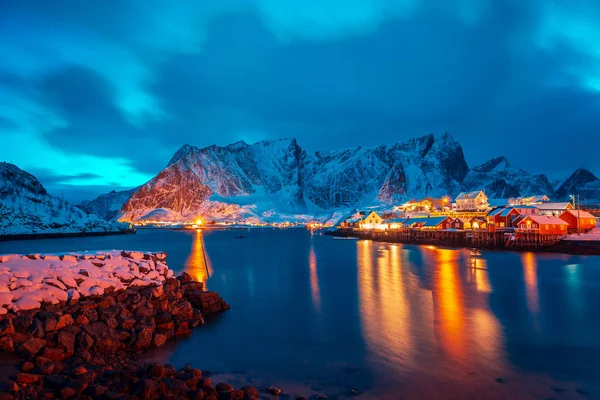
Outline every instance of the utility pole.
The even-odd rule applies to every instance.
[[[577,223],[577,227],[578,235],[580,235],[580,206],[581,208],[580,199],[580,195],[579,193],[577,197],[578,199],[578,208]]]

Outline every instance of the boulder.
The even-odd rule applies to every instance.
[[[63,330],[58,334],[57,343],[57,347],[63,349],[68,356],[74,355],[75,349],[75,345],[76,337],[73,333]]]
[[[17,352],[22,356],[28,359],[35,357],[46,344],[45,340],[37,338],[32,338],[27,340],[21,344],[18,348]]]
[[[101,352],[113,352],[120,348],[121,344],[116,335],[115,330],[108,327],[105,322],[94,322],[84,327],[85,332],[91,336],[94,340],[95,346],[94,350]]]

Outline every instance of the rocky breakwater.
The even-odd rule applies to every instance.
[[[168,365],[140,365],[136,355],[150,347],[157,347],[174,338],[190,334],[191,329],[202,324],[206,315],[223,311],[230,307],[215,293],[205,291],[202,283],[196,282],[186,273],[176,278],[165,262],[166,254],[120,251],[98,253],[47,255],[16,255],[0,256],[0,350],[20,356],[19,373],[2,382],[4,386],[0,399],[13,398],[193,398],[197,399],[256,398],[254,388],[237,391],[223,383],[213,388],[212,383],[200,370],[188,367],[178,372]]]

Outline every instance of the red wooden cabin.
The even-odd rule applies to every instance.
[[[588,231],[596,227],[596,218],[591,214],[585,211],[579,210],[566,210],[559,218],[568,223],[568,230],[574,230],[579,229],[583,231]]]

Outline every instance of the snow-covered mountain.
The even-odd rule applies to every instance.
[[[533,175],[521,169],[514,168],[505,157],[498,157],[487,162],[470,170],[462,183],[463,190],[468,191],[484,189],[488,197],[493,198],[507,198],[543,194],[552,195],[554,191],[551,183],[545,175]]]
[[[10,234],[81,232],[113,231],[119,229],[123,225],[103,220],[95,215],[89,215],[79,208],[72,206],[60,199],[49,195],[40,182],[32,175],[9,163],[0,162],[0,235]]]
[[[533,175],[523,170],[512,167],[505,157],[496,158],[472,169],[468,168],[460,143],[447,133],[441,136],[427,135],[391,145],[352,148],[308,154],[291,138],[260,142],[250,145],[240,142],[223,147],[213,146],[202,148],[185,145],[178,150],[164,169],[148,183],[140,187],[122,207],[120,220],[127,221],[149,220],[193,220],[197,218],[208,218],[219,221],[253,222],[269,220],[289,220],[330,219],[334,213],[338,214],[356,208],[379,205],[386,208],[410,198],[437,197],[445,195],[456,196],[460,191],[484,189],[490,198],[504,198],[542,194],[555,198],[554,187],[545,175]],[[595,181],[585,183],[593,186]]]
[[[592,201],[596,202],[600,202],[600,179],[596,177],[593,173],[585,169],[577,169],[575,172],[559,185],[556,187],[556,196],[562,199],[568,199],[570,194],[579,194],[580,200],[588,202]]]
[[[90,201],[84,201],[77,206],[89,214],[93,214],[107,220],[115,220],[120,214],[120,210],[123,205],[139,188],[135,188],[121,191],[114,191],[101,195],[95,199]]]
[[[461,146],[448,133],[439,138],[429,135],[388,146],[361,147],[329,152],[319,152],[308,156],[293,138],[259,142],[251,145],[241,142],[224,147],[212,146],[200,149],[185,144],[173,157],[167,167],[148,183],[140,188],[123,207],[121,220],[189,220],[206,216],[218,220],[253,221],[277,218],[290,219],[330,218],[333,212],[349,208],[396,201],[412,196],[439,196],[460,191],[461,183],[468,171]]]

